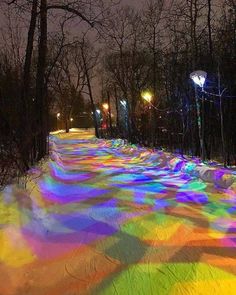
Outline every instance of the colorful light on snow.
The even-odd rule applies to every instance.
[[[232,190],[221,189],[197,179],[192,172],[194,165],[187,165],[186,169],[191,171],[191,176],[179,170],[174,171],[164,164],[164,154],[133,146],[123,146],[123,141],[108,141],[96,139],[85,133],[59,134],[51,137],[51,149],[56,155],[33,174],[33,181],[28,184],[28,192],[13,186],[2,192],[0,198],[0,260],[0,293],[5,295],[16,294],[46,294],[55,295],[78,294],[169,294],[234,294],[236,286],[236,211],[235,206],[236,197]]]

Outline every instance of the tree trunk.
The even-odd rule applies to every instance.
[[[107,92],[108,102],[109,109],[108,110],[109,125],[110,132],[110,136],[113,137],[112,121],[111,114],[111,105],[110,98],[110,94],[111,93]]]
[[[120,136],[120,117],[119,108],[119,104],[117,94],[117,90],[115,85],[114,87],[115,102],[116,108],[116,125],[118,136]]]
[[[48,118],[47,92],[47,87],[44,82],[45,72],[46,67],[47,45],[47,0],[41,0],[40,7],[40,33],[38,51],[37,77],[36,78],[36,104],[37,110],[36,108],[37,120],[36,122],[37,124],[36,128],[37,132],[37,142],[39,151],[38,156],[39,161],[47,152],[47,146],[48,126],[47,122]]]
[[[27,103],[28,103],[29,97],[28,98],[29,93],[30,77],[30,73],[31,63],[33,48],[34,36],[36,24],[37,16],[37,10],[38,0],[33,0],[31,14],[30,26],[29,27],[27,43],[26,53],[24,65],[23,77],[22,96],[22,100]]]
[[[70,122],[69,122],[68,118],[66,118],[65,123],[65,129],[66,133],[69,133],[69,126]]]
[[[211,0],[208,0],[208,14],[207,18],[208,28],[208,37],[209,49],[209,53],[211,58],[211,62],[212,62],[213,54],[212,36],[211,20],[211,9],[212,11],[211,6]]]
[[[92,90],[91,86],[89,73],[88,71],[86,59],[84,54],[83,43],[81,46],[81,53],[84,67],[87,83],[89,94],[92,109],[94,125],[95,129],[95,135],[98,139],[99,138],[99,134],[98,125],[96,114],[96,108],[94,102]]]
[[[29,25],[27,44],[24,65],[22,87],[21,91],[22,111],[21,109],[22,127],[20,128],[21,136],[21,142],[20,146],[22,147],[21,156],[23,157],[23,161],[27,166],[25,167],[27,170],[29,161],[30,160],[32,166],[35,156],[35,147],[33,143],[33,136],[31,128],[33,127],[31,125],[33,120],[32,115],[32,106],[33,100],[29,97],[30,75],[31,62],[33,49],[34,36],[36,24],[37,16],[37,10],[38,0],[34,0],[32,4],[30,26]],[[21,143],[24,142],[24,145]]]

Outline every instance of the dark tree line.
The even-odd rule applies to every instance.
[[[87,32],[92,28],[99,28],[115,2],[111,1],[107,4],[101,0],[90,1],[70,0],[61,1],[47,0],[10,0],[1,2],[1,7],[5,14],[9,31],[2,33],[2,37],[0,57],[0,165],[1,169],[0,186],[8,182],[14,177],[22,175],[29,167],[43,158],[48,153],[49,115],[56,107],[56,112],[61,112],[65,126],[67,132],[69,128],[69,121],[73,106],[82,96],[82,91],[87,91],[94,109],[95,105],[90,81],[93,77],[93,70],[97,61],[97,55],[87,37]],[[19,24],[22,28],[22,36],[27,36],[24,44],[20,47],[18,42],[17,27],[11,15],[17,16]],[[80,36],[70,36],[65,30],[66,25],[72,21],[77,25]],[[49,29],[49,24],[55,21],[55,17],[58,19],[57,34],[52,35]],[[67,30],[71,29],[67,25]]]
[[[132,142],[155,147],[161,147],[184,154],[200,156],[201,152],[196,103],[196,95],[200,103],[200,119],[203,127],[202,131],[204,151],[204,159],[217,159],[228,165],[235,164],[236,144],[236,119],[234,115],[236,110],[236,0],[176,0],[168,2],[163,0],[146,0],[140,12],[128,6],[116,5],[120,1],[40,0],[6,0],[0,3],[5,15],[5,29],[1,28],[0,59],[0,185],[23,173],[48,153],[48,136],[50,129],[49,115],[60,113],[65,129],[69,131],[70,121],[75,105],[87,95],[97,136],[104,134],[100,118],[97,112],[97,101],[93,89],[93,79],[101,80],[102,90],[102,101],[108,103],[108,109],[104,112],[107,130],[106,135],[126,138]],[[195,70],[204,70],[208,75],[203,91],[200,87],[195,88],[188,75]],[[142,93],[147,90],[153,95],[149,103],[142,98]],[[53,34],[50,28],[51,23],[55,23]]]
[[[143,10],[139,13],[128,7],[116,9],[117,17],[110,21],[109,28],[103,35],[107,50],[103,57],[107,87],[111,89],[110,85],[116,85],[110,91],[115,102],[126,100],[128,117],[128,137],[130,141],[157,147],[161,147],[184,154],[195,156],[200,156],[200,145],[197,119],[196,100],[196,95],[200,102],[200,116],[202,127],[204,151],[203,159],[217,159],[228,165],[236,164],[236,136],[235,132],[236,120],[234,115],[236,110],[236,12],[235,1],[193,0],[185,0],[173,1],[169,7],[164,1],[150,0],[145,3]],[[203,90],[199,87],[195,88],[189,74],[197,70],[204,70],[208,74]],[[152,105],[144,101],[141,94],[147,88],[152,94]],[[123,131],[117,128],[118,136],[124,136]]]

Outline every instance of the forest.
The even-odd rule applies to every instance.
[[[82,127],[94,126],[96,137],[123,138],[129,142],[192,157],[200,157],[202,161],[218,161],[226,167],[236,165],[236,0],[149,0],[143,1],[139,7],[128,5],[128,1],[104,0],[7,0],[1,2],[0,57],[0,187],[21,176],[32,166],[46,156],[49,151],[49,132],[62,127],[68,133],[70,127],[80,123]],[[207,74],[204,87],[196,86],[189,75],[199,69]]]

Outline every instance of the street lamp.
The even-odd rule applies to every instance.
[[[124,135],[128,135],[129,138],[130,127],[129,129],[129,125],[130,126],[128,117],[128,107],[127,100],[124,98],[120,100],[119,101],[119,105],[116,97],[116,102],[117,120],[116,125],[117,125],[119,133]]]
[[[151,102],[153,98],[153,94],[149,91],[143,91],[141,94],[142,98],[146,101],[151,104]]]
[[[220,74],[218,71],[218,89],[219,93],[218,94],[210,93],[204,90],[204,85],[207,75],[207,73],[203,71],[197,71],[190,74],[190,77],[195,83],[196,84],[201,87],[203,93],[217,97],[219,97],[220,101],[220,114],[221,128],[221,132],[222,150],[224,162],[224,166],[226,166],[225,154],[225,150],[224,127],[223,106],[222,99],[223,94],[226,90],[226,88],[224,88],[221,92],[220,81]],[[196,92],[196,87],[195,90]],[[203,102],[204,104],[204,99]]]
[[[164,110],[159,109],[152,103],[153,97],[153,93],[147,90],[142,92],[141,93],[141,97],[146,101],[150,104],[149,105],[157,111],[166,111]]]
[[[149,107],[150,110],[149,115],[149,119],[150,135],[150,142],[152,146],[154,143],[154,133],[153,126],[152,126],[154,122],[153,117],[154,116],[153,111],[151,108],[152,106],[152,108],[157,110],[157,109],[152,103],[153,97],[153,93],[148,90],[141,92],[141,97],[146,101],[147,101],[150,106]]]
[[[93,120],[96,120],[98,127],[99,128],[100,128],[101,122],[102,118],[101,120],[102,115],[101,114],[101,110],[100,109],[96,109],[95,115],[95,119]]]
[[[125,108],[127,104],[128,103],[124,100],[121,100],[120,102],[123,107]]]
[[[207,73],[203,71],[199,70],[197,71],[195,71],[190,74],[190,78],[194,81],[194,83],[201,87],[203,89],[207,75]]]
[[[204,98],[202,98],[202,115],[201,117],[200,106],[200,102],[197,93],[197,86],[201,87],[201,88],[203,92],[204,85],[206,80],[207,74],[206,72],[199,70],[197,71],[195,71],[190,74],[190,78],[192,79],[195,84],[195,97],[196,101],[197,119],[198,131],[199,135],[200,147],[200,154],[203,161],[205,160],[205,156],[204,139]]]
[[[108,103],[103,103],[102,108],[103,106],[104,111],[108,111],[109,110],[109,106]]]

